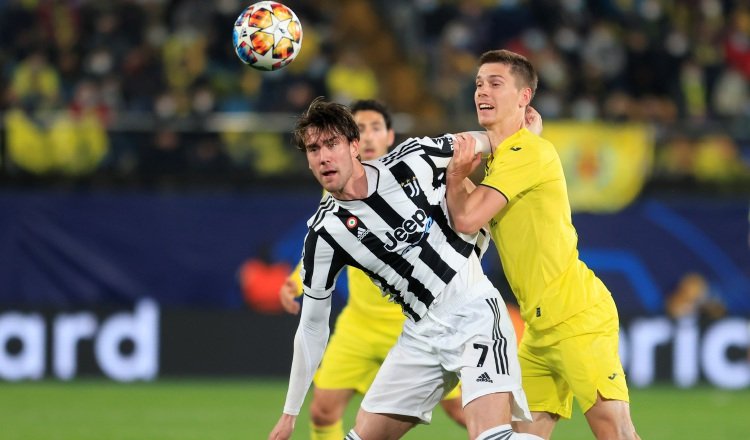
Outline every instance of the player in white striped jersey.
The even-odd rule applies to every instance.
[[[463,404],[470,439],[536,438],[514,434],[510,428],[511,419],[529,420],[530,415],[521,385],[513,327],[500,295],[482,271],[479,259],[482,249],[482,234],[459,234],[451,227],[445,200],[445,170],[451,158],[454,142],[473,144],[480,138],[484,150],[490,146],[483,134],[448,135],[436,138],[411,138],[380,159],[363,163],[358,160],[359,133],[350,112],[345,106],[316,99],[296,124],[295,137],[298,148],[305,152],[312,172],[329,195],[322,200],[317,212],[310,220],[303,252],[302,280],[305,299],[295,340],[290,384],[283,413],[269,439],[289,439],[294,423],[326,345],[332,292],[336,278],[345,265],[357,266],[369,275],[391,299],[401,305],[408,318],[398,342],[388,355],[361,406],[355,427],[345,438],[370,440],[399,438],[417,424],[430,422],[431,412],[444,393],[451,390],[460,377],[463,382]]]

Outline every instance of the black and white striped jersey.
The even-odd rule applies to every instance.
[[[301,273],[305,295],[322,300],[331,295],[338,275],[346,264],[362,269],[391,299],[400,305],[407,316],[416,321],[423,317],[434,300],[463,266],[472,252],[482,255],[488,244],[489,236],[486,230],[470,235],[458,233],[450,226],[445,197],[446,168],[452,156],[453,136],[447,135],[437,138],[410,138],[378,160],[363,162],[372,191],[368,197],[362,200],[342,201],[328,195],[323,198],[316,213],[308,222],[308,230],[303,251]]]

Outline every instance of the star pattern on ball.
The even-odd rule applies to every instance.
[[[239,57],[247,64],[255,68],[263,70],[277,70],[288,64],[295,58],[301,47],[302,31],[299,20],[291,9],[279,3],[268,1],[263,1],[250,6],[243,12],[235,23],[234,38],[235,49]]]

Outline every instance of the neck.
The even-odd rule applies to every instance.
[[[330,193],[337,199],[342,200],[357,200],[366,198],[368,190],[368,183],[366,174],[363,166],[359,161],[355,161],[353,172],[351,177],[341,191],[334,192]]]
[[[495,124],[486,127],[490,140],[491,148],[491,152],[494,153],[495,149],[506,139],[516,133],[524,127],[524,115],[522,111],[518,116],[499,121]]]

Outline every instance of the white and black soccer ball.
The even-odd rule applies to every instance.
[[[233,44],[238,57],[246,64],[257,69],[268,71],[281,69],[293,61],[300,52],[303,34],[301,23],[294,12],[288,7],[280,3],[272,1],[262,1],[249,6],[240,14],[235,23],[233,33]]]

